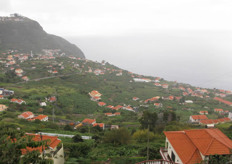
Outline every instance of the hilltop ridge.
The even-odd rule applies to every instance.
[[[58,36],[46,33],[43,29],[41,25],[37,22],[26,17],[21,16],[17,14],[13,14],[9,17],[0,17],[0,49],[5,50],[11,49],[15,49],[20,50],[24,52],[29,52],[31,51],[36,52],[40,52],[44,49],[59,49],[67,55],[72,55],[78,57],[85,58],[85,57],[83,53],[76,45],[72,44],[63,38]]]

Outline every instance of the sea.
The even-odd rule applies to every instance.
[[[73,36],[65,37],[66,39],[75,44],[83,51],[87,59],[90,59],[94,61],[100,61],[104,60],[123,69],[139,74],[160,77],[170,81],[176,81],[182,83],[190,84],[197,87],[210,88],[224,89],[232,91],[232,31],[209,31],[205,30],[185,31],[177,30],[179,31],[163,31],[140,33],[134,33],[115,35],[114,34],[105,36],[104,35],[88,36]]]

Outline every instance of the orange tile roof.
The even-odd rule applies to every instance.
[[[104,102],[98,102],[98,105],[101,106],[105,106],[107,104]]]
[[[37,115],[39,116],[32,118],[35,119],[42,120],[47,117],[49,116],[45,115]]]
[[[195,120],[204,120],[208,119],[206,115],[192,115],[191,117]]]
[[[29,111],[25,112],[18,116],[21,116],[25,118],[25,119],[31,116],[32,115],[34,115],[32,112]]]
[[[191,164],[200,162],[202,159],[200,154],[196,147],[192,142],[186,135],[184,131],[177,131],[173,132],[164,132],[165,135],[168,139],[174,149],[180,158],[183,163],[187,164]]]
[[[122,108],[124,106],[118,105],[112,108],[113,109],[118,110]]]
[[[45,141],[47,140],[48,141],[47,143],[49,147],[53,149],[56,148],[61,141],[62,140],[57,139],[59,138],[55,136],[50,136],[42,135],[42,140]],[[26,154],[29,150],[29,152],[35,150],[39,150],[40,154],[42,151],[42,146],[40,146],[35,148],[27,147],[25,148],[27,149],[21,149],[22,154]],[[26,133],[26,135],[34,137],[31,139],[34,141],[41,141],[41,136],[38,134],[32,134]],[[45,147],[44,149],[46,149]]]
[[[104,123],[96,123],[92,125],[94,126],[92,127],[98,126],[102,128],[104,127]]]
[[[223,109],[219,109],[215,108],[214,111],[217,112],[223,112],[224,110]]]
[[[82,123],[92,124],[97,121],[94,119],[89,119],[87,118],[83,120]]]
[[[218,122],[217,120],[209,119],[205,120],[200,120],[200,123],[205,125],[210,124],[214,124]]]
[[[113,114],[111,113],[105,113],[106,116],[113,116]]]
[[[120,112],[115,112],[117,113],[113,113],[116,115],[120,115]]]
[[[203,114],[208,114],[208,111],[201,111],[198,113]]]
[[[213,99],[219,101],[223,103],[231,106],[232,104],[232,102],[225,100],[222,99],[218,97],[216,97]]]
[[[164,132],[164,133],[171,144],[182,161],[184,163],[199,163],[202,159],[200,155],[201,152],[204,156],[219,154],[217,155],[231,154],[232,145],[232,141],[218,129],[196,129],[194,130],[174,131]]]
[[[188,136],[199,150],[203,155],[212,155],[219,154],[217,155],[227,154],[231,154],[230,149],[232,149],[232,141],[224,134],[218,129],[200,129],[196,130],[187,130],[185,131]]]
[[[114,108],[114,106],[110,105],[108,105],[107,108]]]

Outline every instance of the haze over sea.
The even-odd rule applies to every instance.
[[[123,69],[136,73],[145,75],[158,76],[168,80],[191,84],[190,85],[208,88],[214,88],[232,90],[232,36],[232,32],[224,31],[171,31],[167,32],[161,31],[157,31],[157,33],[149,34],[127,34],[119,36],[89,36],[65,37],[70,41],[74,43],[80,47],[88,60],[89,59],[96,61],[100,61],[105,60]]]

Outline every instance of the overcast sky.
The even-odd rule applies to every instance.
[[[175,80],[192,84],[196,86],[223,88],[232,90],[232,67],[231,63],[232,59],[232,0],[65,0],[0,0],[0,15],[5,16],[13,13],[17,13],[35,20],[39,22],[46,32],[63,37],[80,47],[88,59],[101,61],[103,59],[121,68],[138,73],[162,77],[169,80]]]
[[[151,33],[161,29],[164,30],[176,30],[209,30],[214,31],[216,30],[223,31],[232,29],[232,23],[231,19],[232,13],[232,0],[65,0],[0,0],[0,15],[8,15],[11,13],[18,13],[38,21],[44,28],[47,32],[63,36],[82,35],[86,36],[87,35],[123,35],[129,33]]]

